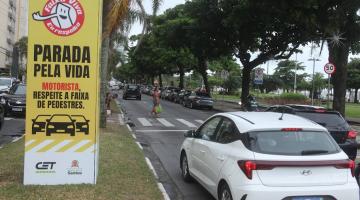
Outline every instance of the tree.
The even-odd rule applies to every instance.
[[[293,90],[294,86],[295,76],[295,71],[303,71],[305,68],[305,66],[302,66],[301,63],[296,62],[298,61],[285,60],[279,62],[277,67],[275,69],[273,76],[276,77],[282,81],[282,88],[289,92],[289,90]],[[303,77],[304,76],[300,74],[298,75],[297,76],[297,80],[301,80]]]
[[[112,35],[118,32],[128,32],[130,28],[131,24],[133,24],[135,20],[139,20],[144,25],[147,20],[148,19],[144,19],[146,15],[143,8],[141,15],[139,15],[139,12],[135,12],[131,5],[134,0],[104,0],[103,5],[103,13],[102,20],[103,18],[102,28],[103,32],[102,35],[101,58],[101,72],[100,76],[101,80],[100,95],[100,127],[106,127],[106,106],[105,101],[107,86],[107,81],[108,67],[110,43]],[[153,0],[153,13],[156,14],[162,0]],[[136,2],[142,9],[142,0],[136,0]]]
[[[355,89],[355,95],[354,102],[357,103],[358,103],[358,91],[360,87],[360,59],[358,58],[356,59],[352,59],[350,63],[347,66],[347,82],[346,82],[348,90],[349,89]]]
[[[302,5],[302,1],[272,0],[244,0],[240,1],[236,0],[222,0],[220,3],[222,13],[225,16],[223,22],[225,25],[228,36],[229,43],[231,43],[234,50],[235,56],[239,58],[243,66],[242,93],[241,100],[245,106],[246,104],[250,86],[251,71],[256,67],[271,59],[279,60],[282,59],[287,59],[294,53],[299,52],[298,46],[307,44],[316,34],[316,30],[308,25],[308,17],[304,14],[298,12],[298,7]]]

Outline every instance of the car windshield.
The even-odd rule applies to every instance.
[[[0,86],[11,86],[11,79],[5,78],[0,78]]]
[[[278,131],[268,131],[266,132],[255,132],[247,133],[247,147],[251,150],[258,153],[276,155],[301,156],[315,155],[330,154],[339,152],[339,149],[336,143],[328,133],[324,132],[308,132],[302,131],[298,132]]]
[[[210,98],[210,95],[207,93],[200,92],[196,92],[196,94],[197,96]]]
[[[60,116],[54,116],[51,118],[51,122],[63,122],[65,123],[72,122],[69,116],[63,115],[65,116],[61,115],[58,115]]]
[[[347,123],[342,117],[335,113],[326,113],[308,112],[297,112],[297,116],[298,115],[311,120],[327,128],[335,128],[333,127],[342,128],[348,128],[349,125]]]
[[[26,93],[26,86],[24,85],[19,85],[14,87],[13,87],[10,93],[10,94],[17,95],[25,95]]]

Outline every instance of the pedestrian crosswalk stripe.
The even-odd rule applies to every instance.
[[[166,120],[167,119],[161,118],[156,119],[165,126],[168,127],[174,127],[174,125]]]
[[[178,121],[184,124],[189,127],[194,128],[198,127],[192,123],[187,121],[183,119],[175,119]]]
[[[145,118],[138,118],[138,120],[143,126],[148,127],[153,125]]]
[[[197,122],[201,124],[205,123],[204,122],[203,120],[194,120]]]

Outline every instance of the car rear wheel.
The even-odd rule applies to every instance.
[[[223,183],[220,188],[219,193],[219,200],[233,200],[231,193],[231,192],[228,185],[225,183]]]
[[[185,182],[191,182],[192,178],[189,172],[188,162],[187,157],[185,153],[182,153],[181,156],[181,164],[182,178],[183,178]]]

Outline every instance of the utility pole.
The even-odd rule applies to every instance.
[[[297,60],[298,62],[297,56],[297,52],[296,55],[296,62],[295,69],[294,84],[294,93],[298,92],[297,91],[297,70],[298,64]]]
[[[320,61],[321,60],[314,57],[310,59],[309,60],[309,61],[313,61],[313,66],[312,81],[312,89],[311,93],[312,91],[311,98],[311,102],[313,106],[314,104],[314,83],[315,67],[316,61]]]

